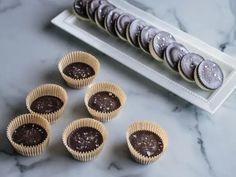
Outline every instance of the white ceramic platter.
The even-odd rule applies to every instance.
[[[220,65],[223,71],[225,79],[223,84],[220,88],[213,92],[206,92],[197,87],[197,85],[189,83],[182,79],[180,76],[173,73],[166,67],[162,64],[158,62],[151,57],[140,50],[133,47],[127,43],[117,38],[112,37],[107,33],[90,22],[77,19],[71,10],[65,10],[53,19],[51,22],[62,29],[111,57],[115,60],[123,64],[133,70],[149,79],[173,93],[199,107],[213,114],[224,102],[230,95],[236,87],[236,62],[233,58],[184,32],[141,10],[122,0],[109,0],[118,7],[143,20],[148,24],[150,24],[161,30],[167,31],[174,35],[177,41],[185,45],[191,52],[195,52],[203,56],[204,58],[213,60]]]

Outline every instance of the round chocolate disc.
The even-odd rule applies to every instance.
[[[126,40],[126,33],[127,27],[135,18],[135,17],[129,14],[123,13],[125,14],[122,14],[117,18],[115,26],[116,30],[117,33],[119,37],[125,40]]]
[[[107,14],[107,15],[105,19],[105,27],[106,29],[111,35],[116,36],[117,36],[115,29],[115,22],[122,12],[120,9],[116,8],[112,10]]]
[[[188,51],[182,44],[175,42],[174,42],[169,45],[168,46],[165,51],[164,54],[164,58],[166,62],[167,65],[174,71],[178,72],[178,63],[181,58],[182,60],[182,57],[188,53]]]
[[[169,33],[164,31],[161,31],[157,33],[153,39],[152,45],[153,45],[154,52],[161,58],[163,58],[163,55],[166,48],[170,43],[175,42],[175,38]]]
[[[110,4],[103,4],[99,6],[95,13],[95,20],[98,25],[103,28],[105,27],[104,24],[105,18],[109,12],[115,8],[115,6]]]
[[[33,101],[30,107],[31,110],[37,113],[43,114],[52,113],[58,111],[63,105],[63,104],[62,100],[57,97],[53,96],[49,96],[50,95],[46,96],[43,96],[39,97]]]
[[[68,137],[67,142],[68,146],[74,150],[77,151],[82,152],[86,152],[91,151],[97,148],[102,144],[103,140],[103,138],[101,134],[97,129],[90,127],[81,127],[72,131]]]
[[[106,113],[107,112],[111,112],[117,109],[121,106],[120,100],[119,99],[114,93],[106,91],[102,91],[102,92],[95,93],[95,94],[91,96],[88,102],[88,106],[93,109],[97,111]]]
[[[136,47],[139,47],[138,39],[139,35],[141,32],[141,31],[145,26],[145,22],[141,20],[137,19],[134,20],[128,25],[126,33],[126,36],[129,42]]]
[[[83,19],[88,19],[88,16],[86,10],[86,5],[88,1],[89,0],[75,0],[73,6],[74,11],[77,15]]]
[[[148,53],[150,52],[149,49],[149,44],[150,42],[153,38],[159,31],[158,29],[152,26],[147,26],[143,28],[139,36],[139,42],[140,48],[144,50],[144,51]]]
[[[79,62],[74,63],[70,64],[63,69],[63,73],[70,77],[74,79],[83,79],[88,78],[96,74],[95,73],[95,72],[93,68],[87,64],[85,63]]]
[[[97,9],[101,4],[104,4],[109,3],[105,0],[91,0],[87,3],[86,8],[87,14],[90,19],[95,22],[95,13]]]
[[[12,136],[12,140],[16,143],[25,146],[34,146],[39,144],[43,142],[47,137],[47,133],[45,129],[44,128],[37,124],[32,123],[28,123],[23,125],[22,125],[17,128],[13,133]]]
[[[189,53],[185,55],[179,62],[179,72],[185,76],[188,80],[193,81],[194,81],[194,72],[195,68],[205,59],[203,57],[197,54],[193,53]]]
[[[203,87],[210,90],[214,90],[220,87],[223,83],[224,78],[223,73],[219,65],[214,62],[213,62],[209,60],[205,60],[201,62],[196,69],[197,75],[197,79]]]
[[[156,134],[150,131],[145,130],[141,130],[135,132],[130,135],[129,140],[134,149],[142,155],[144,156],[151,157],[158,155],[162,152],[164,147],[163,142],[160,137]]]

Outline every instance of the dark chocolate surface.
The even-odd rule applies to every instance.
[[[169,45],[168,46],[165,51],[164,56],[165,59],[170,68],[174,69],[172,70],[178,71],[178,64],[179,60],[183,58],[183,56],[187,54],[188,52],[188,51],[182,44],[175,42],[174,42]]]
[[[129,36],[130,41],[134,46],[139,47],[138,39],[139,35],[140,34],[142,29],[144,28],[145,24],[145,22],[141,20],[137,19],[135,20],[133,20],[129,25],[127,31],[128,29],[128,33],[127,33]]]
[[[105,18],[109,12],[115,8],[116,7],[110,4],[103,4],[99,6],[97,10],[95,15],[96,17],[97,23],[104,28],[104,24]]]
[[[121,105],[119,98],[114,94],[112,92],[102,91],[103,92],[99,92],[91,96],[91,97],[88,102],[88,106],[91,108],[100,112],[110,112],[115,110],[119,108]]]
[[[223,83],[224,78],[223,73],[219,65],[214,62],[213,62],[209,60],[205,60],[201,62],[196,69],[197,69],[197,76],[200,83],[206,88],[212,90],[214,90],[220,87]]]
[[[25,146],[34,146],[39,144],[43,142],[47,137],[47,133],[45,129],[39,125],[37,124],[30,123],[19,126],[15,131],[14,131],[12,135],[12,140],[16,143]]]
[[[122,14],[117,18],[115,26],[117,31],[121,37],[122,36],[125,40],[126,38],[126,31],[128,26],[135,18],[135,17],[129,14],[123,13],[125,14]]]
[[[33,101],[30,107],[32,111],[33,111],[37,113],[43,114],[48,113],[52,113],[58,111],[63,105],[63,104],[62,100],[57,97],[53,96],[52,96],[46,95],[48,96],[42,96],[38,98]]]
[[[161,31],[157,33],[154,38],[153,41],[152,46],[153,44],[153,48],[156,54],[161,58],[163,58],[163,55],[166,48],[169,44],[175,41],[175,39],[170,33],[163,31]]]
[[[95,22],[95,13],[97,9],[101,4],[104,4],[109,3],[105,0],[90,0],[87,4],[86,6],[87,14],[90,18],[92,20]]]
[[[142,48],[143,49],[148,53],[149,53],[149,44],[150,42],[153,38],[159,31],[157,28],[151,26],[147,26],[143,28],[139,36],[139,41]]]
[[[95,72],[93,68],[87,64],[85,63],[79,62],[74,63],[70,64],[63,69],[63,73],[70,77],[74,79],[83,79],[88,78],[96,74],[95,73]]]
[[[135,132],[130,135],[129,140],[134,149],[142,155],[144,156],[151,157],[158,155],[163,151],[163,142],[159,136],[154,133],[150,131],[145,130],[141,130]]]
[[[117,19],[120,15],[122,12],[120,9],[114,8],[116,9],[111,10],[107,15],[105,19],[106,26],[107,30],[111,35],[116,36],[117,36],[115,29],[115,23]]]
[[[68,137],[67,142],[68,146],[74,150],[77,151],[82,152],[86,152],[91,151],[97,148],[102,144],[103,140],[103,138],[101,134],[97,129],[89,127],[81,127],[72,131]]]
[[[76,13],[78,15],[83,18],[88,18],[88,16],[86,10],[86,5],[88,1],[89,0],[75,0],[73,6],[74,10]]]
[[[194,72],[195,68],[205,59],[203,57],[197,54],[193,53],[189,53],[185,55],[180,61],[179,66],[180,64],[180,69],[184,75],[184,76],[190,80],[194,81]]]

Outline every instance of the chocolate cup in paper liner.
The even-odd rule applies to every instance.
[[[68,125],[64,131],[62,138],[64,144],[66,148],[75,159],[81,161],[89,161],[95,159],[99,154],[102,150],[107,139],[107,131],[104,125],[100,122],[90,118],[83,118],[74,121]],[[68,146],[67,141],[68,138],[71,133],[72,132],[76,129],[83,127],[89,127],[94,128],[100,132],[102,136],[103,140],[101,145],[95,149],[91,151],[83,152],[76,151],[72,149],[72,148]]]
[[[63,114],[65,107],[67,103],[68,97],[66,92],[64,88],[58,85],[54,84],[44,84],[34,89],[27,95],[26,100],[26,106],[30,113],[32,113],[40,115],[47,119],[50,123],[54,123],[55,121],[59,119],[59,117]],[[33,101],[42,96],[54,96],[60,99],[63,103],[62,107],[60,109],[56,111],[51,113],[47,113],[43,114],[35,112],[31,109],[31,105]]]
[[[36,114],[32,114],[28,113],[29,114],[24,114],[17,117],[12,120],[9,124],[7,128],[7,137],[14,149],[20,154],[24,156],[37,156],[43,153],[46,149],[49,143],[49,141],[51,134],[51,129],[50,124],[45,118],[41,116]],[[12,136],[15,130],[22,125],[27,124],[29,123],[32,123],[37,124],[44,128],[47,133],[47,136],[45,140],[41,143],[37,145],[33,146],[26,146],[19,144],[15,143],[12,138]]]
[[[112,119],[120,112],[126,101],[126,96],[123,90],[117,86],[113,84],[109,83],[96,83],[98,84],[94,84],[89,87],[87,92],[85,95],[84,101],[88,111],[92,116],[94,118],[97,120],[104,122],[108,121]],[[88,104],[90,98],[95,94],[102,91],[106,91],[111,92],[117,96],[121,104],[121,106],[115,110],[110,112],[101,112],[91,108]]]
[[[88,53],[80,51],[75,51],[65,55],[60,61],[58,64],[58,68],[61,75],[69,87],[76,89],[80,89],[80,88],[88,85],[95,79],[98,74],[100,70],[100,64],[96,57]],[[92,67],[95,72],[95,74],[94,75],[87,78],[79,79],[74,79],[68,76],[63,72],[64,68],[70,64],[74,63],[78,62],[79,62],[87,64]]]
[[[137,162],[141,164],[148,164],[153,162],[159,159],[162,153],[166,151],[168,146],[168,138],[166,133],[159,125],[149,122],[135,122],[129,126],[127,131],[126,134],[126,139],[129,150],[133,159]],[[144,130],[152,132],[159,136],[163,142],[163,151],[158,155],[152,157],[148,157],[141,154],[137,151],[134,148],[130,142],[129,138],[131,134],[140,130]]]

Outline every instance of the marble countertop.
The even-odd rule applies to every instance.
[[[63,0],[37,0],[33,1],[13,0],[0,0],[0,59],[1,63],[0,80],[0,176],[9,177],[33,177],[48,176],[52,177],[101,176],[134,177],[151,176],[172,177],[233,177],[236,173],[236,117],[236,93],[234,92],[231,96],[214,115],[210,115],[142,77],[111,59],[105,55],[50,24],[50,20],[65,9],[70,7],[73,1]],[[101,63],[101,71],[95,82],[107,81],[115,83],[124,89],[128,97],[126,106],[118,117],[112,121],[105,124],[109,132],[108,142],[99,157],[94,161],[83,163],[73,160],[62,144],[61,137],[64,128],[72,121],[80,117],[88,117],[89,115],[83,103],[85,89],[79,91],[68,88],[61,79],[57,69],[57,64],[60,58],[66,53],[75,50],[81,50],[89,52],[98,57]],[[127,0],[131,3],[153,14],[184,31],[197,37],[236,58],[236,0],[174,0],[158,1],[148,0],[144,2],[140,0]],[[63,116],[59,121],[52,125],[52,137],[47,151],[42,156],[26,158],[16,154],[7,141],[5,133],[7,124],[16,116],[27,112],[25,104],[25,97],[30,90],[44,83],[56,83],[65,87],[69,95],[69,101]],[[129,124],[138,120],[147,120],[159,123],[167,132],[169,136],[169,148],[159,161],[147,166],[139,165],[130,159],[125,140],[125,132]]]

